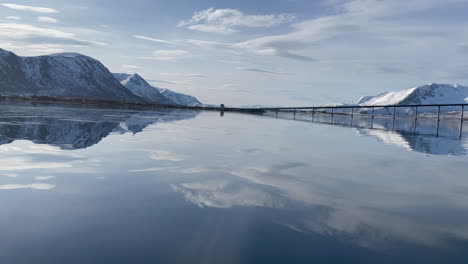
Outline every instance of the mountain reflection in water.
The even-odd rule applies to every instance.
[[[0,106],[0,144],[8,144],[16,140],[29,140],[37,144],[47,144],[70,150],[87,148],[99,143],[104,138],[113,132],[124,134],[125,133],[131,133],[135,134],[143,131],[148,126],[160,122],[169,122],[194,118],[198,113],[198,111],[192,111],[172,109],[162,109],[155,111],[144,111],[78,107],[68,107],[49,105],[43,105],[39,108],[29,103],[20,103],[6,104],[2,102]]]

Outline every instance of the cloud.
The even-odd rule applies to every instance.
[[[43,22],[54,23],[58,23],[58,20],[54,18],[45,16],[39,16],[38,19],[38,21]]]
[[[23,18],[16,16],[6,16],[5,19],[14,20],[20,20]]]
[[[147,81],[151,83],[155,83],[170,84],[179,84],[179,83],[172,81],[159,80],[151,79],[153,80],[149,80]]]
[[[430,43],[430,39],[450,36],[450,29],[443,27],[422,25],[410,26],[391,20],[391,18],[414,12],[418,12],[436,7],[445,4],[459,2],[461,0],[425,0],[403,1],[359,0],[351,1],[335,1],[335,14],[307,20],[290,25],[291,30],[285,34],[265,36],[235,43],[226,43],[201,40],[190,40],[186,42],[198,46],[225,50],[240,53],[247,52],[270,56],[277,56],[307,62],[313,62],[318,60],[309,54],[314,53],[314,48],[323,47],[327,41],[342,37],[358,37],[362,39],[378,39],[386,41],[398,41],[402,43],[416,41],[423,44]],[[216,13],[214,9],[209,10],[195,14],[191,21],[181,22],[180,26],[186,26],[202,24],[209,22],[209,24],[225,26],[232,29],[233,22],[224,24],[222,12]],[[235,19],[238,15],[233,15]]]
[[[54,188],[57,186],[50,184],[38,183],[35,183],[31,184],[10,184],[0,185],[0,190],[6,190],[25,189],[46,190],[49,190]]]
[[[217,48],[222,49],[235,50],[241,48],[234,44],[226,43],[210,41],[199,40],[195,40],[191,39],[192,40],[187,40],[187,44],[188,43],[198,46],[203,47]]]
[[[283,206],[282,201],[273,196],[270,192],[261,189],[249,182],[244,182],[240,183],[235,181],[231,181],[223,179],[211,179],[204,181],[183,183],[179,184],[171,184],[173,190],[180,193],[189,201],[202,208],[204,207],[229,208],[234,206],[255,207],[267,207],[274,208]]]
[[[39,43],[42,44],[52,44],[90,46],[102,46],[107,44],[105,43],[94,41],[84,40],[77,38],[75,34],[59,30],[33,26],[32,25],[11,23],[0,23],[0,39],[11,41],[22,41],[17,47],[21,47],[27,44]]]
[[[55,178],[57,176],[39,176],[35,177],[35,180],[43,181]]]
[[[0,36],[8,36],[14,39],[21,38],[27,38],[35,36],[38,36],[54,38],[64,38],[71,39],[75,37],[74,34],[52,29],[45,28],[24,24],[4,23],[0,23]]]
[[[21,45],[22,48],[27,50],[36,52],[45,53],[49,53],[47,54],[54,53],[59,53],[64,52],[64,47],[63,45],[47,44],[33,44],[29,45]],[[70,46],[73,47],[73,46],[74,45]]]
[[[136,58],[143,59],[154,60],[173,61],[177,61],[183,59],[184,59],[190,56],[190,52],[183,50],[157,50],[152,53],[153,56],[149,57],[138,57]]]
[[[155,160],[164,160],[177,162],[179,161],[183,161],[184,159],[184,158],[177,154],[169,151],[159,150],[155,150],[153,151],[149,151],[150,153],[150,159]]]
[[[146,40],[159,43],[168,44],[172,44],[177,45],[181,44],[179,42],[171,41],[160,39],[154,38],[138,35],[133,35],[134,38],[143,39],[141,40]]]
[[[269,46],[268,43],[260,43],[263,41],[248,41],[236,43],[226,43],[191,39],[186,42],[200,47],[214,48],[217,49],[222,49],[234,54],[240,54],[244,52],[249,52],[258,54],[263,55],[275,56],[280,56],[292,59],[310,62],[318,61],[313,58],[306,55],[297,54],[292,52],[288,50],[289,46],[286,44],[281,47]],[[304,47],[307,45],[303,45]]]
[[[111,26],[109,25],[100,25],[100,27],[107,28],[111,28]]]
[[[230,34],[238,31],[221,25],[211,25],[203,24],[199,24],[197,25],[191,25],[186,28],[188,28],[192,30],[197,30],[197,31],[214,33],[225,34]]]
[[[237,69],[245,71],[257,72],[261,73],[272,74],[282,75],[286,75],[289,73],[282,72],[278,72],[267,70],[257,68],[247,67],[238,67]]]
[[[72,166],[71,164],[67,163],[49,162],[45,162],[31,163],[26,160],[18,158],[14,158],[16,159],[6,159],[0,160],[1,164],[0,167],[0,171],[19,171],[37,169],[52,169],[67,168],[71,168]]]
[[[142,69],[144,68],[134,65],[123,65],[120,67],[124,68],[131,69]]]
[[[189,83],[185,82],[176,81],[162,80],[150,79],[146,79],[149,83],[153,85],[158,86],[158,84],[153,84],[156,83],[164,84],[179,85],[186,85]]]
[[[161,73],[161,75],[177,76],[186,77],[205,78],[208,78],[208,76],[202,74],[194,73]]]
[[[156,167],[154,168],[138,169],[132,170],[128,170],[128,172],[149,172],[166,171],[174,171],[180,167]]]
[[[249,93],[251,92],[246,90],[240,89],[223,89],[209,88],[208,90],[214,91],[225,92],[236,92]],[[225,86],[224,84],[224,87],[237,87],[235,86]]]
[[[240,64],[241,62],[242,61],[230,60],[218,60],[218,62],[233,64]]]
[[[8,8],[18,10],[25,11],[29,11],[41,13],[58,13],[59,11],[55,9],[51,8],[43,7],[37,7],[31,6],[21,5],[10,3],[0,3],[0,5]]]
[[[188,29],[206,32],[228,34],[237,32],[239,27],[248,27],[252,28],[265,27],[271,27],[291,22],[296,18],[292,15],[288,14],[254,15],[249,15],[235,9],[218,9],[210,8],[206,10],[194,13],[190,20],[179,22],[178,27],[187,27]]]

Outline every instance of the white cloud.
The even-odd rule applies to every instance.
[[[1,23],[0,24],[0,36],[7,36],[14,39],[21,38],[37,37],[38,36],[56,38],[65,38],[69,39],[76,38],[74,34],[61,31],[53,29],[43,28],[25,24]]]
[[[241,62],[242,61],[232,60],[218,60],[218,62],[226,63],[231,64],[240,64]]]
[[[5,19],[14,20],[21,20],[21,17],[15,16],[6,16]]]
[[[55,9],[51,8],[43,7],[37,7],[31,6],[21,5],[10,3],[1,3],[0,5],[11,9],[26,11],[29,11],[41,13],[58,13],[59,11]]]
[[[35,180],[43,181],[55,178],[55,176],[39,176],[35,177]]]
[[[221,25],[216,25],[202,24],[199,24],[195,25],[191,25],[186,28],[188,28],[192,30],[195,30],[203,32],[217,33],[224,34],[228,34],[232,33],[237,32],[237,30]]]
[[[161,84],[179,85],[188,85],[189,83],[190,82],[185,82],[169,80],[162,80],[150,79],[146,79],[151,85],[155,86],[159,86]]]
[[[14,173],[4,173],[1,175],[12,178],[16,178],[18,175]]]
[[[168,44],[172,44],[179,45],[180,43],[174,41],[170,41],[161,39],[154,38],[138,35],[133,35],[133,37],[144,40],[146,40],[159,43]]]
[[[99,46],[106,45],[105,43],[93,41],[78,39],[75,34],[54,29],[47,28],[24,24],[10,23],[0,23],[0,40],[15,41],[22,41],[18,45],[19,47],[30,44],[39,43],[42,45],[68,45],[91,46]]]
[[[201,207],[229,208],[234,206],[257,207],[283,207],[282,201],[281,201],[269,193],[260,189],[256,186],[248,182],[241,183],[222,179],[213,179],[204,181],[184,183],[180,184],[171,184],[173,190],[180,193],[189,201]]]
[[[57,186],[50,184],[38,183],[35,183],[31,184],[10,184],[0,185],[0,190],[6,190],[25,189],[46,190],[49,190],[54,188]]]
[[[451,34],[449,28],[423,24],[424,25],[411,26],[393,21],[388,18],[432,8],[439,5],[462,1],[460,0],[425,0],[403,1],[359,0],[345,1],[338,1],[336,8],[336,15],[325,16],[305,21],[291,25],[291,30],[288,34],[266,36],[235,43],[227,43],[199,40],[187,40],[188,43],[199,46],[226,50],[230,52],[250,52],[263,55],[276,56],[309,62],[317,61],[312,54],[315,48],[322,46],[324,42],[337,37],[358,36],[362,39],[376,39],[397,41],[401,42],[418,41],[423,45],[428,42],[428,38],[446,37]],[[216,15],[215,10],[211,9],[207,11],[197,13],[191,21],[180,23],[180,26],[197,25],[197,21],[212,21],[214,25],[220,25],[232,28],[229,23],[223,25],[222,15]]]
[[[50,53],[57,53],[64,52],[64,48],[66,48],[62,45],[46,44],[33,44],[31,45],[24,45],[23,48],[31,51],[45,53],[49,54]],[[69,46],[72,47],[74,46]]]
[[[107,28],[111,28],[111,26],[107,25],[100,25],[100,27]]]
[[[138,57],[136,58],[143,59],[154,60],[173,61],[177,61],[186,58],[190,56],[190,52],[183,50],[157,50],[152,53],[153,56],[149,57]]]
[[[238,31],[237,27],[271,27],[290,22],[296,18],[292,15],[288,14],[254,15],[249,15],[235,9],[219,9],[209,8],[209,9],[199,12],[194,13],[191,19],[186,21],[181,21],[178,25],[178,27],[186,27],[192,30],[196,30],[206,32],[220,33],[227,34]]]
[[[179,154],[164,150],[147,150],[143,149],[142,151],[148,152],[149,154],[149,158],[153,160],[160,160],[173,161],[177,162],[179,161],[183,161],[185,158],[180,155],[177,155]]]
[[[280,72],[268,70],[258,68],[248,67],[238,67],[237,69],[245,71],[248,71],[262,73],[271,74],[282,75],[286,75],[288,74],[284,72]]]
[[[120,67],[124,68],[131,69],[142,69],[144,68],[134,65],[123,65]]]
[[[58,20],[54,18],[45,16],[39,16],[38,19],[38,21],[43,22],[54,23],[58,23]]]
[[[67,168],[71,168],[72,166],[73,165],[67,163],[49,162],[44,162],[32,163],[22,158],[12,158],[10,159],[6,159],[0,160],[0,171],[19,171],[35,169],[52,169]]]
[[[184,159],[183,157],[175,153],[169,152],[171,151],[156,150],[154,151],[150,151],[150,159],[155,160],[164,160],[177,162],[179,161],[183,161]]]
[[[159,73],[162,75],[176,76],[187,77],[204,78],[208,78],[208,76],[202,74],[194,73]]]

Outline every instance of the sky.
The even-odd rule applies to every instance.
[[[61,0],[0,2],[0,48],[12,51],[21,56],[33,56],[61,52],[78,52],[98,59],[113,72],[138,73],[154,86],[194,95],[205,104],[303,106],[340,102],[352,102],[365,95],[374,95],[386,91],[400,90],[431,83],[457,83],[468,86],[468,0],[240,0],[236,1],[218,0],[83,0],[79,1]]]

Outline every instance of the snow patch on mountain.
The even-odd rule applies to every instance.
[[[179,105],[190,106],[201,106],[202,104],[198,99],[192,96],[176,92],[173,91],[165,88],[159,88],[155,87],[160,93],[173,102]]]
[[[357,100],[355,104],[359,104],[357,105],[362,104],[367,102],[376,96],[363,96],[361,97]]]
[[[90,57],[76,53],[62,53],[42,56],[30,57],[21,57],[11,52],[0,49],[0,95],[35,96],[45,96],[65,98],[82,99],[110,100],[124,102],[145,102],[145,100],[135,95],[118,82],[104,65],[98,61]]]
[[[161,94],[157,89],[153,87],[144,80],[140,75],[136,74],[114,73],[114,77],[125,87],[131,92],[136,95],[141,97],[153,103],[172,105],[175,103],[173,102]]]
[[[172,91],[168,89],[155,87],[146,82],[142,77],[137,74],[114,73],[114,77],[121,82],[121,84],[128,88],[130,91],[139,96],[159,101],[163,98],[173,104],[181,105],[186,106],[200,106],[202,105],[195,97],[188,95]]]
[[[361,102],[361,98],[357,103],[358,105],[367,106],[390,105],[409,105],[432,104],[462,104],[467,103],[468,93],[468,87],[456,84],[439,84],[434,83],[430,84],[394,92],[388,92],[372,97],[366,97]]]

